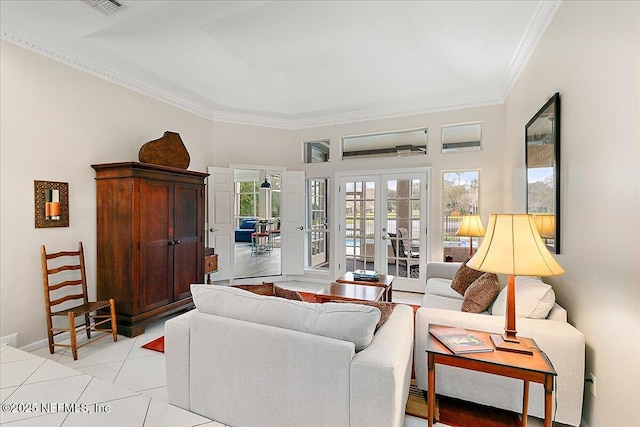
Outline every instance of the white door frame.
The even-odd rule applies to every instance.
[[[426,175],[426,182],[423,188],[425,197],[421,198],[422,226],[425,230],[420,239],[420,253],[425,255],[420,257],[420,277],[416,280],[408,280],[403,284],[394,282],[394,289],[418,292],[424,292],[424,273],[428,256],[431,250],[427,233],[427,227],[431,220],[430,204],[431,195],[430,188],[432,167],[415,167],[411,168],[399,168],[376,170],[370,170],[337,172],[334,181],[334,192],[335,196],[334,211],[334,219],[332,226],[333,242],[333,253],[337,255],[333,263],[335,269],[334,274],[338,277],[345,273],[346,267],[344,260],[346,256],[344,242],[345,230],[340,228],[344,221],[344,213],[345,207],[344,192],[339,191],[343,181],[353,178],[364,181],[374,179],[377,183],[375,192],[376,200],[380,200],[382,207],[387,199],[383,195],[381,184],[390,178],[406,179],[406,175]],[[376,224],[374,238],[376,242],[383,242],[380,224],[383,218],[383,213],[380,209],[376,209],[374,220]],[[375,257],[378,265],[382,262],[386,262],[386,253],[381,249],[382,245],[377,244]]]

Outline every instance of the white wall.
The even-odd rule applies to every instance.
[[[226,166],[231,162],[257,163],[289,166],[292,156],[287,148],[292,132],[212,122],[18,47],[3,41],[0,45],[0,124],[0,190],[1,194],[0,215],[0,337],[18,331],[18,345],[22,346],[46,338],[39,249],[42,243],[51,251],[74,248],[80,240],[84,242],[90,296],[95,297],[96,268],[96,235],[95,174],[90,164],[137,160],[140,147],[146,142],[161,137],[166,129],[179,133],[191,156],[190,170],[205,171],[209,165]],[[35,229],[34,225],[34,180],[69,182],[70,228]],[[260,151],[250,148],[256,145],[266,148]]]
[[[551,24],[505,103],[506,137],[511,177],[506,180],[506,208],[517,212],[525,210],[524,125],[556,90],[561,94],[561,189],[562,253],[556,257],[566,271],[565,275],[550,279],[558,298],[568,311],[570,322],[585,335],[587,348],[586,375],[593,371],[597,379],[597,397],[593,397],[586,387],[583,417],[591,427],[638,425],[638,407],[640,403],[640,254],[638,249],[640,217],[639,195],[640,191],[640,113],[638,105],[640,97],[640,4],[636,2],[563,2]]]

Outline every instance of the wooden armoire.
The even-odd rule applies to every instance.
[[[97,298],[115,298],[119,333],[131,337],[142,334],[148,324],[164,316],[194,307],[189,288],[192,283],[204,283],[204,257],[205,187],[204,180],[209,174],[152,164],[132,162],[91,165],[96,172],[97,228]]]

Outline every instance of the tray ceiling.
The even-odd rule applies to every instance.
[[[3,39],[213,120],[278,127],[292,129],[502,103],[558,7],[559,1],[173,1],[117,1],[123,5],[109,14],[90,6],[91,0],[0,1],[0,15]]]

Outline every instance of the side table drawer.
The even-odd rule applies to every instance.
[[[218,269],[218,254],[215,254],[211,255],[205,256],[204,268],[205,274],[216,272]]]

